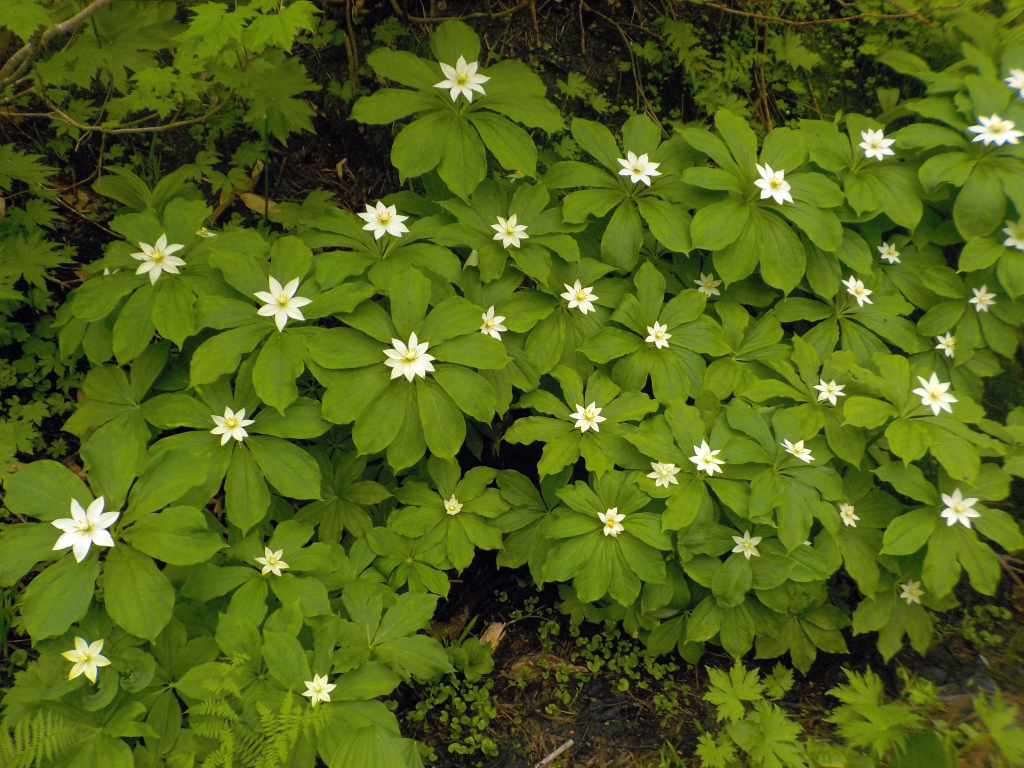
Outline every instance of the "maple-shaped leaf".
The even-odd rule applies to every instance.
[[[741,720],[746,712],[743,701],[755,702],[762,699],[764,687],[760,680],[757,669],[747,670],[742,663],[737,662],[727,675],[724,671],[707,668],[712,687],[702,698],[718,707],[717,720],[729,719],[734,721]]]
[[[39,288],[45,288],[49,270],[69,262],[66,251],[56,244],[43,240],[37,233],[26,237],[21,236],[7,239],[0,243],[0,283],[12,284],[20,278],[24,278],[29,284]]]
[[[190,20],[187,30],[180,35],[181,52],[201,60],[209,59],[216,56],[231,43],[240,43],[245,26],[257,13],[246,6],[228,12],[226,4],[212,2],[194,6],[189,9],[194,15]]]
[[[35,187],[44,183],[55,171],[38,162],[42,155],[27,154],[17,151],[12,144],[0,145],[0,189],[11,191],[13,181],[20,181]]]
[[[827,693],[843,702],[826,721],[837,724],[839,732],[851,747],[871,748],[879,759],[893,746],[902,749],[906,742],[906,729],[918,727],[922,720],[909,706],[899,703],[884,703],[884,687],[880,678],[869,669],[863,675],[843,669],[850,684],[834,687]]]
[[[249,49],[259,51],[268,46],[274,46],[290,52],[295,36],[299,30],[312,30],[316,25],[316,20],[319,10],[308,0],[297,0],[289,5],[283,7],[276,13],[259,14],[244,32],[242,40]]]
[[[264,128],[284,145],[290,133],[314,130],[310,120],[313,110],[305,99],[293,98],[300,94],[321,89],[308,78],[305,68],[296,58],[286,58],[281,51],[271,51],[278,56],[269,55],[257,60],[267,68],[266,76],[252,79],[249,84],[253,89],[252,95],[246,94],[249,109],[244,119],[254,128],[262,133]]]
[[[0,25],[0,29],[7,28],[23,40],[27,40],[41,27],[49,27],[52,23],[48,13],[37,0],[4,0],[3,8],[4,12]]]
[[[988,699],[983,692],[973,699],[974,708],[1008,765],[1017,765],[1024,764],[1024,730],[1018,724],[1018,707],[1008,704],[1001,691],[997,691]]]
[[[772,35],[769,44],[777,59],[785,62],[795,69],[801,69],[809,71],[821,64],[822,60],[820,56],[809,49],[804,45],[801,36],[795,33],[788,33],[784,35]]]
[[[765,689],[768,696],[775,698],[781,698],[794,686],[794,678],[792,670],[778,662],[771,673],[764,678]]]
[[[724,736],[717,742],[711,733],[703,733],[698,740],[698,745],[695,751],[701,762],[702,768],[725,768],[735,760],[735,746]]]
[[[730,723],[727,727],[729,734],[740,747],[751,756],[751,764],[767,768],[804,768],[803,749],[797,740],[802,730],[801,726],[787,716],[784,710],[772,703],[762,700],[755,703],[755,709],[748,718],[739,722]]]

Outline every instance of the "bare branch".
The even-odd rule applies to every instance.
[[[391,0],[391,4],[396,13],[406,20],[422,24],[433,24],[451,20],[462,20],[474,18],[499,19],[531,6],[530,0],[523,0],[517,5],[507,9],[493,13],[487,12],[473,12],[459,16],[435,17],[417,17],[405,14],[396,0]],[[349,0],[325,0],[329,3],[339,3],[345,2]]]
[[[913,17],[929,23],[922,14],[961,7],[960,3],[940,6],[923,11],[921,13],[911,12],[900,14],[886,14],[870,12],[843,17],[797,21],[774,16],[739,10],[711,2],[703,2],[698,5],[715,9],[726,13],[793,26],[806,26],[847,22],[868,18],[895,19]],[[892,4],[902,7],[895,2]]]
[[[72,30],[97,11],[111,4],[114,0],[94,0],[91,4],[70,18],[44,31],[41,35],[35,36],[19,50],[14,53],[0,69],[0,89],[5,88],[18,78],[18,73],[12,74],[16,69],[23,72],[39,54],[50,40],[54,37]]]

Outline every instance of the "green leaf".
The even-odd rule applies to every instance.
[[[283,414],[285,409],[298,398],[298,390],[295,380],[305,369],[302,344],[292,333],[271,333],[260,352],[252,371],[252,380],[256,392],[263,401]]]
[[[70,517],[71,500],[75,499],[84,507],[88,507],[92,497],[82,480],[64,466],[54,461],[42,460],[29,463],[18,472],[7,477],[4,482],[5,494],[4,505],[15,514],[50,522],[57,519]]]
[[[488,424],[493,417],[495,408],[494,391],[486,379],[474,372],[460,366],[440,365],[435,367],[434,378],[441,387],[462,411],[478,421]]]
[[[192,487],[202,484],[206,479],[205,467],[197,470],[195,453],[184,450],[170,450],[155,457],[133,486],[129,498],[129,510],[125,521],[136,519],[140,515],[155,511],[180,498]]]
[[[601,259],[623,271],[628,271],[634,266],[638,257],[643,235],[643,224],[634,202],[626,200],[618,206],[612,216],[601,238]]]
[[[878,427],[897,415],[896,410],[889,404],[880,400],[859,396],[850,396],[843,405],[843,411],[845,419],[843,423],[871,429]]]
[[[304,682],[312,679],[304,650],[297,638],[286,632],[272,631],[263,632],[262,655],[267,664],[268,673],[283,687],[292,691],[300,691],[304,689]]]
[[[195,295],[182,280],[167,276],[158,286],[152,312],[152,316],[156,329],[163,337],[171,340],[180,350],[185,339],[196,332],[195,317]]]
[[[466,423],[461,411],[455,403],[434,380],[416,381],[416,393],[424,439],[432,454],[445,458],[454,458],[463,444],[466,434]]]
[[[692,247],[708,250],[720,250],[736,240],[744,229],[752,209],[745,201],[739,198],[731,197],[703,207],[697,211],[690,226],[690,233],[692,240]]]
[[[270,436],[252,436],[246,439],[245,444],[267,481],[283,495],[295,499],[320,499],[320,470],[315,460],[301,448],[284,439]]]
[[[878,478],[893,485],[898,492],[904,495],[927,504],[939,504],[939,494],[933,485],[926,480],[920,468],[914,465],[905,465],[899,462],[893,462],[883,465],[872,471]]]
[[[593,156],[607,168],[617,174],[621,167],[617,161],[621,155],[617,144],[609,129],[600,123],[580,118],[573,118],[571,125],[571,130],[573,137],[581,148]]]
[[[171,507],[158,514],[149,514],[134,524],[125,536],[135,548],[155,558],[173,565],[189,565],[205,561],[225,545],[218,534],[208,529],[203,512],[191,507]]]
[[[436,348],[432,347],[430,351],[440,361],[455,363],[473,368],[497,370],[505,367],[510,362],[503,343],[485,334],[471,333],[441,343]],[[477,312],[477,321],[479,325],[479,312]]]
[[[986,236],[1002,225],[1006,207],[1006,200],[999,177],[995,170],[984,164],[978,164],[967,178],[954,203],[953,214],[957,229],[965,239]]]
[[[468,114],[469,120],[479,133],[485,145],[504,168],[520,170],[527,176],[536,176],[537,151],[532,138],[527,132],[507,119],[491,113],[479,111]]]
[[[444,140],[447,133],[455,124],[451,113],[445,109],[428,114],[404,127],[393,142],[391,150],[391,162],[398,169],[400,182],[410,177],[420,176],[434,169],[441,160],[442,152],[445,148]]]
[[[477,186],[486,177],[486,154],[484,145],[476,131],[470,126],[469,121],[458,116],[451,118],[444,139],[443,150],[438,170],[440,177],[448,186],[450,190],[466,200]]]
[[[401,89],[383,88],[367,96],[359,98],[352,107],[350,115],[351,119],[368,124],[386,125],[419,112],[436,110],[439,105],[436,95]],[[385,52],[392,54],[405,53],[407,60],[421,61],[408,52],[397,52],[379,49],[369,56],[372,56]],[[419,68],[414,65],[413,73]]]
[[[193,354],[190,369],[190,386],[212,383],[223,375],[235,372],[238,368],[242,355],[250,353],[262,339],[272,333],[272,327],[259,323],[231,329],[212,337],[201,344]]]
[[[428,626],[437,606],[437,596],[411,593],[406,593],[399,596],[394,605],[385,612],[373,638],[373,644],[381,643],[391,639],[412,634]]]
[[[742,554],[732,554],[715,573],[712,580],[712,591],[719,606],[725,608],[738,606],[744,601],[746,593],[751,589],[753,574],[750,564]]]
[[[668,250],[681,253],[688,253],[691,247],[690,232],[691,217],[682,206],[678,206],[652,197],[644,197],[637,201],[639,211],[652,233]]]
[[[910,555],[921,549],[928,540],[939,521],[938,515],[931,509],[918,509],[900,516],[891,522],[887,528],[884,535],[882,553],[897,555]]]
[[[72,555],[68,554],[34,578],[25,589],[22,606],[22,615],[26,630],[34,641],[64,634],[72,624],[85,617],[95,590],[95,581],[99,574],[99,561],[96,555],[89,556],[81,563],[77,563]]]
[[[394,440],[406,416],[410,403],[410,393],[408,383],[401,380],[386,384],[388,376],[385,368],[370,381],[376,387],[383,383],[386,387],[377,399],[367,406],[359,416],[352,433],[353,439],[360,453],[371,454],[383,450]],[[328,410],[329,403],[325,397],[325,415],[332,419],[332,414]]]
[[[244,534],[264,518],[270,503],[270,495],[260,469],[250,452],[242,446],[233,447],[224,485],[226,513],[229,521],[241,529]]]
[[[108,423],[99,429],[81,449],[94,491],[104,496],[106,509],[119,509],[123,506],[128,489],[136,475],[139,458],[139,446],[134,436],[121,427],[113,423]]]
[[[151,558],[127,546],[116,546],[109,551],[104,568],[104,599],[106,611],[114,621],[131,634],[154,641],[171,618],[175,597],[174,589],[163,572],[158,569]]]

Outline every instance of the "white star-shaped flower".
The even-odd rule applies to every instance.
[[[817,399],[818,403],[827,400],[834,406],[837,405],[837,397],[846,396],[843,390],[845,385],[838,384],[833,380],[827,383],[821,378],[819,384],[812,387],[819,392]]]
[[[644,340],[649,343],[654,343],[657,349],[666,348],[669,346],[668,340],[673,336],[668,332],[668,325],[661,325],[656,321],[653,326],[647,326],[648,337]]]
[[[444,501],[444,508],[447,514],[453,516],[458,514],[463,507],[463,504],[457,500],[453,494],[448,500]]]
[[[970,519],[981,517],[981,513],[973,509],[974,505],[978,502],[978,498],[963,498],[961,490],[957,487],[951,495],[942,494],[941,498],[946,507],[940,515],[947,520],[947,526],[952,526],[959,522],[967,528],[972,528]]]
[[[484,95],[486,90],[481,86],[491,78],[477,73],[478,62],[467,63],[464,57],[460,55],[454,68],[444,63],[439,64],[446,79],[438,83],[433,87],[450,89],[450,97],[456,102],[460,93],[471,103],[474,91]]]
[[[760,543],[763,537],[756,536],[751,538],[749,531],[744,531],[743,537],[733,536],[732,537],[737,546],[731,551],[734,553],[742,553],[748,561],[753,556],[759,556],[759,552],[756,545]]]
[[[524,172],[520,170],[515,170],[505,175],[513,184],[517,181],[523,179],[525,176]]]
[[[863,282],[851,275],[850,278],[842,283],[847,286],[847,292],[857,300],[859,306],[863,307],[864,303],[871,304],[874,303],[868,298],[873,291],[866,288]]]
[[[909,580],[907,583],[899,585],[902,591],[899,597],[906,600],[907,604],[916,603],[921,604],[920,598],[926,593],[921,588],[921,581]]]
[[[246,409],[243,408],[236,413],[226,406],[223,417],[215,415],[210,416],[217,426],[211,430],[212,435],[222,435],[221,445],[225,445],[232,438],[241,443],[248,435],[244,427],[255,422],[245,419]]]
[[[978,116],[979,125],[968,127],[969,131],[978,134],[972,141],[976,142],[981,141],[987,146],[994,142],[998,146],[1008,143],[1016,145],[1021,137],[1024,137],[1024,133],[1014,130],[1015,126],[1013,121],[1003,119],[994,113],[991,117]]]
[[[288,564],[282,560],[283,556],[283,549],[274,552],[265,546],[264,557],[255,557],[255,561],[262,566],[262,576],[271,573],[278,577],[282,576],[281,570],[291,568]]]
[[[922,386],[913,390],[913,394],[919,395],[923,405],[931,408],[933,415],[937,416],[943,410],[952,413],[951,404],[957,402],[956,398],[947,392],[951,384],[940,382],[936,374],[933,372],[929,381],[921,377],[917,377]]]
[[[105,547],[114,547],[115,543],[107,530],[118,518],[119,512],[104,512],[104,497],[100,496],[89,504],[88,510],[84,509],[78,501],[73,499],[70,505],[71,518],[53,520],[51,524],[64,532],[58,539],[53,547],[54,551],[71,548],[77,562],[82,562],[86,557],[92,544]]]
[[[655,480],[656,487],[661,486],[666,488],[671,484],[679,484],[675,476],[681,470],[672,463],[667,463],[651,462],[652,472],[648,473],[647,477]]]
[[[75,650],[63,652],[62,656],[74,664],[67,679],[72,680],[83,674],[92,682],[96,682],[99,667],[109,666],[111,662],[101,654],[104,643],[103,638],[90,644],[83,637],[75,637]]]
[[[861,131],[862,142],[858,146],[864,150],[865,157],[870,158],[875,158],[879,161],[883,160],[884,156],[896,154],[890,147],[896,140],[885,138],[884,134],[882,130],[871,130]]]
[[[527,225],[521,225],[517,224],[517,214],[513,214],[507,220],[501,217],[497,217],[497,224],[491,225],[491,228],[495,230],[497,234],[491,239],[502,241],[504,248],[514,247],[520,249],[520,240],[529,239],[529,235],[526,233]]]
[[[155,284],[162,272],[174,274],[179,274],[179,267],[185,266],[186,262],[180,258],[170,255],[185,247],[180,244],[168,244],[166,235],[162,234],[157,240],[155,246],[140,242],[139,246],[142,251],[131,254],[132,258],[142,262],[137,269],[136,275],[148,273],[151,284]]]
[[[855,508],[853,505],[846,503],[841,503],[839,506],[841,519],[846,526],[852,527],[856,527],[856,521],[860,519],[855,513]]]
[[[301,321],[305,319],[299,308],[312,303],[310,299],[295,295],[300,283],[300,278],[295,278],[282,287],[280,283],[273,277],[269,277],[269,292],[257,292],[253,295],[265,304],[257,310],[260,316],[273,316],[279,331],[283,331],[289,318]]]
[[[896,264],[901,263],[900,257],[900,253],[893,244],[885,242],[877,248],[881,255],[881,259],[886,261],[890,264]]]
[[[996,304],[995,298],[996,294],[987,291],[987,285],[982,285],[980,289],[972,289],[974,294],[973,298],[969,299],[969,303],[974,304],[977,312],[988,312],[988,307]]]
[[[311,681],[303,681],[307,689],[302,695],[310,698],[313,708],[320,702],[328,703],[331,701],[329,693],[336,688],[336,684],[329,684],[327,675],[321,676],[314,674],[314,679]]]
[[[497,340],[501,339],[501,333],[507,331],[507,328],[502,324],[506,316],[494,316],[495,307],[492,305],[482,316],[483,322],[479,330],[482,333],[487,334]]]
[[[1020,69],[1011,69],[1008,77],[1003,79],[1011,89],[1019,90],[1021,98],[1024,98],[1024,70]]]
[[[706,275],[701,273],[700,278],[694,281],[698,287],[697,291],[709,297],[721,295],[717,287],[722,284],[722,280],[715,280],[713,273]]]
[[[585,408],[579,404],[576,405],[577,412],[569,416],[577,421],[574,427],[580,429],[584,434],[589,428],[599,433],[599,423],[605,421],[607,418],[599,416],[603,408],[596,407],[596,402],[593,402]]]
[[[393,348],[383,350],[388,359],[384,361],[385,365],[392,368],[391,379],[404,375],[408,381],[412,382],[415,376],[425,378],[427,372],[433,372],[434,368],[430,362],[436,358],[426,352],[429,347],[427,342],[419,342],[415,333],[411,333],[408,345],[404,344],[401,340],[392,338]]]
[[[705,439],[700,446],[692,446],[695,452],[694,456],[689,457],[689,460],[695,464],[698,471],[702,471],[706,472],[708,476],[713,476],[716,471],[722,473],[721,465],[725,465],[726,461],[716,458],[721,449],[712,451]]]
[[[761,189],[760,199],[764,200],[770,197],[774,199],[776,203],[794,202],[790,193],[791,185],[784,180],[784,170],[774,171],[768,164],[756,166],[761,178],[755,181],[755,185]]]
[[[643,182],[648,188],[651,184],[651,177],[662,175],[657,169],[661,163],[650,162],[646,153],[638,156],[630,150],[625,158],[616,159],[622,167],[619,172],[619,176],[629,176],[632,183]]]
[[[1007,226],[1001,231],[1008,236],[1002,244],[1007,247],[1013,247],[1018,249],[1024,251],[1024,217],[1015,224],[1009,221],[1004,222]]]
[[[593,287],[582,287],[580,280],[576,280],[574,285],[563,284],[566,289],[565,293],[560,294],[561,298],[568,300],[568,309],[578,308],[584,315],[595,309],[592,303],[600,298],[592,293]]]
[[[610,508],[604,513],[598,513],[598,517],[604,525],[603,529],[604,535],[615,537],[625,529],[621,522],[626,515],[617,513],[617,508]]]
[[[806,463],[811,463],[813,460],[810,450],[804,447],[804,441],[802,440],[792,443],[788,440],[784,439],[782,443],[786,451],[795,457]]]
[[[379,240],[386,233],[396,237],[401,237],[405,233],[409,231],[407,226],[402,223],[410,217],[397,214],[397,209],[395,205],[385,206],[382,201],[378,201],[375,207],[366,204],[366,211],[358,214],[366,223],[362,229],[373,232],[375,240]]]
[[[202,226],[195,232],[198,237],[206,239],[215,237],[218,233],[211,230],[205,226]]]
[[[951,333],[947,332],[944,336],[937,336],[936,338],[939,343],[934,348],[938,350],[942,350],[945,356],[952,358],[955,354],[955,338]]]

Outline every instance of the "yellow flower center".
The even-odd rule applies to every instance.
[[[455,81],[458,85],[463,86],[467,83],[469,79],[469,75],[467,71],[457,72],[456,76]]]
[[[588,293],[583,289],[575,291],[575,296],[577,301],[584,301],[588,300]]]

